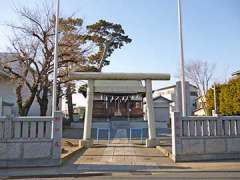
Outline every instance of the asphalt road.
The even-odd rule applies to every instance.
[[[240,172],[163,172],[155,174],[147,173],[120,173],[108,174],[103,176],[99,175],[95,176],[96,175],[85,177],[87,176],[80,176],[76,175],[71,177],[64,176],[66,177],[55,177],[35,178],[14,178],[21,180],[25,179],[30,180],[40,180],[44,179],[51,180],[78,180],[76,179],[85,180],[107,180],[111,179],[116,180],[128,180],[126,179],[134,180],[138,180],[145,179],[143,180],[154,179],[167,179],[174,180],[189,179],[198,180],[202,179],[215,180],[220,180],[224,179],[229,180],[235,180],[240,179]]]

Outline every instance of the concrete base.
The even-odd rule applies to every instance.
[[[206,161],[210,161],[227,160],[239,160],[240,158],[240,153],[220,153],[218,154],[202,154],[186,155],[172,155],[170,158],[175,162],[191,162]]]
[[[160,140],[158,139],[146,139],[146,147],[150,147],[148,148],[153,147],[155,147],[159,145],[160,145]]]
[[[80,147],[89,148],[93,146],[93,140],[91,139],[87,140],[81,140],[79,141],[79,145]]]
[[[60,166],[61,164],[61,159],[49,159],[45,158],[47,159],[31,159],[15,160],[1,160],[0,163],[0,169],[3,168],[8,168],[31,167],[38,167],[55,166]]]

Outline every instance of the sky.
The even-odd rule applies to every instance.
[[[167,73],[171,73],[171,80],[167,82],[158,81],[154,83],[154,89],[175,83],[178,79],[179,65],[179,46],[178,33],[177,10],[177,0],[61,0],[61,14],[65,16],[72,15],[74,12],[76,17],[80,17],[84,19],[85,25],[94,23],[101,19],[121,24],[127,34],[133,41],[121,49],[114,52],[110,59],[110,65],[104,68],[104,72],[138,72]],[[216,64],[214,76],[215,81],[222,82],[231,77],[231,73],[240,69],[240,0],[182,0],[183,14],[183,30],[185,63],[194,60],[205,60],[212,64]],[[0,23],[0,51],[6,51],[8,41],[9,31],[4,24],[17,21],[17,18],[13,11],[14,5],[21,6],[19,5],[35,6],[40,0],[8,0],[10,1],[1,0]]]

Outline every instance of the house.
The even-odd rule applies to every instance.
[[[237,70],[239,71],[235,71],[233,74],[232,72],[232,76],[233,78],[238,77],[240,76],[240,70]]]
[[[0,67],[0,116],[4,116],[12,114],[13,115],[18,115],[18,109],[16,101],[16,92],[15,94],[16,86],[16,82],[12,81],[9,74],[3,71],[2,67]],[[40,114],[40,110],[39,105],[36,99],[36,97],[29,111],[28,115],[31,116],[39,116]],[[6,53],[0,53],[0,62],[2,62],[10,60],[13,58],[14,54]],[[49,97],[49,105],[47,114],[50,115],[51,113],[51,97]],[[27,90],[23,88],[23,92],[24,96],[27,96]]]
[[[169,128],[170,126],[170,105],[172,102],[172,101],[160,95],[153,98],[153,105],[154,111],[155,121],[160,123],[161,128]],[[144,119],[147,120],[146,117],[147,109],[145,103],[145,98],[144,101]]]
[[[14,96],[13,87],[12,83],[9,82],[9,75],[3,71],[1,67],[0,68],[0,116],[6,115],[10,115],[14,106]]]
[[[170,105],[172,102],[172,101],[166,98],[161,96],[158,96],[153,98],[154,106],[153,105],[154,109],[154,112],[156,121],[158,121],[162,123],[162,127],[165,128],[171,127],[170,126]]]
[[[239,75],[240,75],[240,70],[236,71],[233,73],[232,72],[232,76]]]
[[[174,85],[169,86],[154,90],[153,93],[153,97],[156,97],[161,96],[171,101],[172,102],[170,105],[170,113],[172,113],[176,111],[180,111],[181,109],[181,82],[179,81]],[[186,83],[187,103],[188,107],[187,111],[188,115],[193,115],[194,111],[196,108],[196,106],[195,101],[198,96],[198,88],[195,86],[187,82]]]
[[[204,109],[203,103],[206,103],[206,99],[207,98],[203,97],[200,96],[196,98],[196,108],[193,113],[194,116],[206,116],[207,115]]]

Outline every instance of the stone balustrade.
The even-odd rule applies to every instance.
[[[27,139],[31,141],[36,141],[42,139],[46,139],[51,138],[52,121],[52,117],[25,117],[7,118],[7,117],[3,119],[1,117],[0,122],[0,141],[3,140],[12,140],[16,139],[20,140]]]
[[[62,125],[62,116],[61,112],[55,112],[54,117],[0,117],[0,167],[14,167],[37,166],[51,166],[60,165],[61,161],[60,159],[61,151]]]
[[[187,117],[183,117],[182,120],[182,136],[186,137],[193,136],[239,136],[240,134],[240,116],[220,116],[216,117],[208,116],[200,117],[194,116],[191,116]]]
[[[179,112],[175,112],[172,121],[172,159],[175,161],[197,161],[206,160],[229,159],[240,159],[240,116],[217,116],[211,117],[207,116],[201,117],[198,116],[182,117]]]
[[[0,117],[0,139],[3,139],[4,135],[4,123],[7,119],[7,117],[2,117],[4,116]]]

